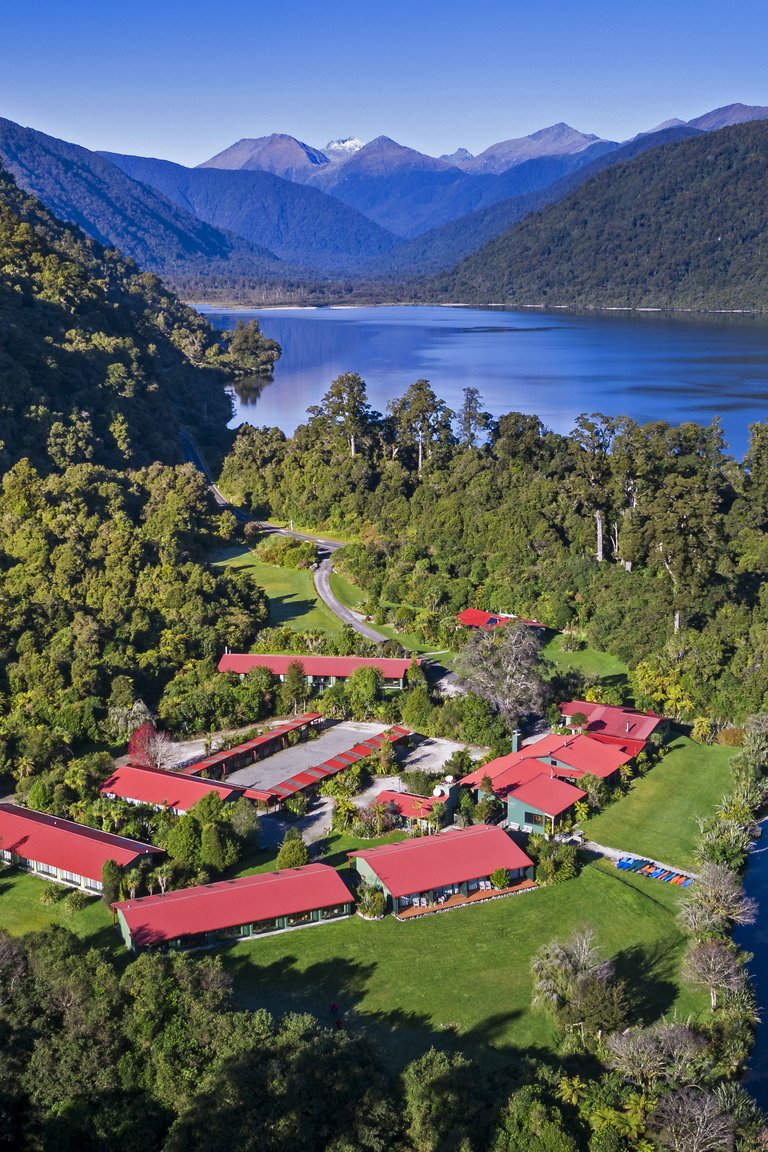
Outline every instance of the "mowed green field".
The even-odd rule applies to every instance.
[[[272,1012],[305,1011],[327,1020],[331,1001],[339,1001],[347,1026],[366,1031],[383,1045],[394,1068],[434,1044],[454,1044],[502,1050],[530,1046],[551,1050],[556,1042],[551,1019],[531,1010],[530,959],[543,944],[586,924],[594,925],[605,955],[610,955],[637,998],[640,1018],[647,1020],[675,1011],[684,1016],[706,1011],[705,997],[679,987],[679,971],[684,943],[674,918],[682,894],[676,889],[624,874],[602,861],[588,865],[577,879],[562,885],[401,924],[390,916],[379,922],[365,922],[358,917],[218,948],[234,978],[238,1001],[246,1008],[266,1007]],[[0,928],[18,936],[54,924],[65,925],[87,940],[110,949],[121,962],[130,960],[102,902],[93,899],[85,910],[70,915],[61,904],[45,907],[39,902],[46,882],[22,872],[0,873]],[[346,838],[330,845],[329,863],[341,866],[356,842]],[[265,869],[272,864],[265,855],[244,871]]]
[[[390,916],[375,924],[356,918],[235,945],[226,953],[226,963],[235,976],[237,995],[245,1007],[265,1007],[275,1012],[306,1011],[328,1020],[330,1003],[338,1001],[348,1026],[367,1031],[383,1045],[394,1065],[407,1061],[433,1044],[458,1044],[505,1049],[532,1046],[552,1049],[555,1039],[550,1018],[531,1010],[531,958],[544,943],[586,924],[593,924],[606,954],[615,957],[619,972],[637,995],[640,1016],[647,1021],[675,1010],[683,1016],[705,1010],[705,997],[679,988],[679,968],[685,942],[674,920],[681,892],[622,873],[601,861],[587,866],[579,878],[562,885],[401,924]]]
[[[696,818],[711,815],[722,797],[733,786],[729,764],[734,750],[718,746],[704,746],[679,735],[673,741],[666,756],[643,777],[636,779],[628,794],[607,807],[604,812],[585,822],[582,826],[587,837],[598,843],[655,859],[684,868],[695,866],[694,853],[699,834]]]
[[[288,626],[297,631],[317,630],[327,632],[336,632],[342,628],[341,622],[318,597],[313,584],[312,573],[304,570],[295,570],[262,563],[246,548],[239,546],[228,550],[213,560],[214,566],[227,566],[247,569],[268,595],[270,604],[269,625],[274,626]]]
[[[50,884],[40,878],[14,869],[4,868],[0,870],[0,928],[12,935],[19,936],[46,928],[52,924],[58,924],[68,928],[82,938],[88,938],[94,943],[117,948],[121,943],[119,935],[112,928],[111,914],[101,899],[96,897],[89,898],[86,907],[76,912],[69,911],[64,898],[51,905],[43,905],[40,899]],[[66,897],[68,889],[57,887],[62,897]]]

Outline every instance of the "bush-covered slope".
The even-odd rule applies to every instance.
[[[531,216],[429,285],[424,294],[471,302],[503,302],[519,305],[610,307],[660,307],[706,309],[768,309],[768,223],[764,209],[768,192],[768,122],[759,121],[725,129],[650,152],[596,176],[563,201]]]
[[[137,182],[99,154],[0,118],[0,163],[15,177],[20,186],[38,198],[59,218],[76,224],[97,241],[117,248],[152,272],[230,267],[236,271],[267,272],[280,266],[273,253],[209,225],[148,187]]]
[[[249,370],[269,370],[278,350],[254,332],[250,341],[239,334],[231,351],[204,319],[165,290],[155,275],[140,273],[134,264],[56,220],[39,202],[19,189],[11,176],[0,169],[0,466],[5,467],[26,455],[46,468],[88,461],[114,466],[139,465],[157,459],[170,462],[180,459],[179,428],[183,424],[197,429],[202,436],[222,443],[231,406],[223,385],[245,356]]]
[[[191,169],[163,160],[104,153],[106,157],[133,179],[150,186],[177,205],[217,228],[227,230],[268,249],[281,258],[299,265],[344,270],[388,253],[399,243],[396,237],[353,208],[317,189],[283,179],[269,172],[224,170],[211,167]]]

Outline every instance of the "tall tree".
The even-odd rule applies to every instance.
[[[456,424],[460,443],[469,447],[474,447],[482,434],[491,428],[492,418],[490,413],[482,409],[483,400],[478,389],[472,386],[463,388],[463,404],[456,417]]]
[[[460,679],[476,694],[490,703],[499,714],[509,721],[516,721],[521,716],[541,711],[548,695],[544,674],[545,669],[538,632],[522,624],[511,623],[491,631],[475,630],[457,658],[456,666]]]
[[[340,431],[348,445],[350,456],[355,457],[363,442],[368,440],[380,423],[381,417],[368,403],[366,382],[357,373],[345,373],[334,380],[318,406],[311,407],[308,411],[312,417]]]
[[[417,473],[421,473],[425,457],[431,460],[436,444],[448,444],[452,441],[451,422],[453,414],[444,402],[438,398],[426,379],[420,379],[411,385],[402,397],[392,402],[388,406],[394,420],[398,445],[414,445],[417,453]]]

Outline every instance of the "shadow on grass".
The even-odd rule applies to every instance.
[[[651,945],[636,945],[620,951],[614,958],[615,971],[618,978],[624,981],[631,995],[635,1015],[641,1024],[649,1024],[670,1010],[675,1002],[678,990],[671,977],[677,963],[677,951],[674,945],[657,942]]]
[[[289,625],[298,618],[305,616],[317,608],[317,601],[300,598],[294,595],[279,595],[269,594],[269,622],[271,626]]]

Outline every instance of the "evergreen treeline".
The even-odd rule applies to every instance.
[[[768,641],[768,613],[764,577],[768,564],[768,424],[752,425],[750,448],[742,465],[726,455],[719,425],[638,423],[596,415],[582,416],[569,437],[547,431],[536,417],[510,412],[494,422],[484,412],[476,389],[466,389],[463,410],[453,415],[425,381],[416,382],[381,415],[371,411],[362,379],[350,373],[338,379],[291,439],[277,429],[243,427],[220,475],[223,489],[262,517],[274,516],[360,538],[335,555],[334,563],[363,586],[373,619],[387,619],[402,631],[416,631],[436,650],[462,643],[453,616],[467,605],[531,616],[628,661],[637,700],[688,721],[705,713],[718,724],[764,710],[768,699],[765,652]]]
[[[443,298],[469,303],[502,302],[513,305],[604,307],[765,310],[768,306],[768,228],[762,207],[768,193],[768,123],[759,120],[649,151],[630,163],[618,165],[591,179],[565,200],[532,215],[447,273],[423,285],[422,298],[434,298],[436,288]]]
[[[142,466],[156,459],[174,462],[182,459],[179,431],[184,424],[219,450],[226,444],[225,426],[231,411],[224,385],[237,371],[269,374],[280,349],[262,337],[256,326],[240,333],[232,345],[218,335],[200,315],[180,303],[153,275],[144,274],[130,261],[86,238],[78,229],[61,224],[37,201],[20,190],[8,174],[0,170],[0,466],[5,467],[26,456],[46,469],[87,461],[113,467]]]

